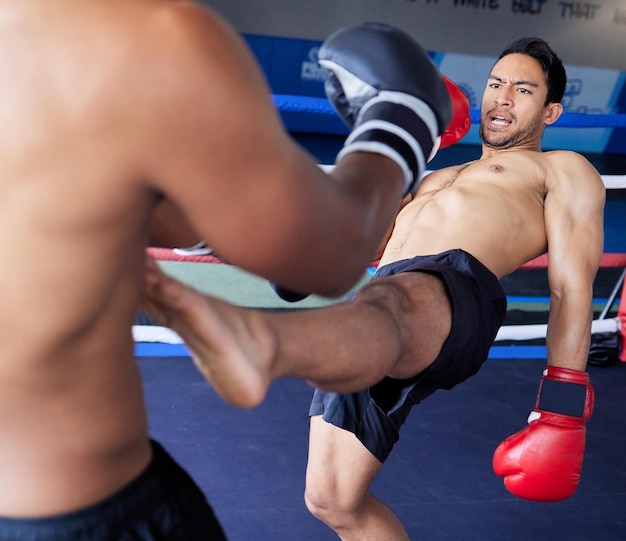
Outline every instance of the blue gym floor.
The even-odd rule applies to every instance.
[[[522,428],[533,404],[545,359],[490,359],[476,376],[450,391],[439,391],[414,409],[402,432],[401,438],[374,485],[373,492],[392,507],[405,525],[413,541],[623,541],[626,537],[626,438],[624,434],[626,365],[621,363],[608,367],[589,367],[596,393],[595,411],[588,423],[587,450],[579,489],[573,497],[561,503],[543,504],[519,500],[508,493],[491,469],[491,456],[496,446],[505,437]],[[239,410],[228,406],[217,396],[186,357],[138,358],[143,375],[152,434],[185,466],[208,496],[231,541],[330,541],[338,538],[309,514],[303,503],[304,477],[307,452],[308,421],[307,412],[312,389],[300,380],[281,380],[272,385],[266,401],[254,410]]]

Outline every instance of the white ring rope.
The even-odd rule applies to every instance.
[[[166,327],[151,325],[133,325],[132,330],[134,342],[151,343],[180,344],[184,343],[181,337],[174,331]]]
[[[500,328],[497,334],[495,341],[522,341],[527,340],[542,339],[546,337],[547,324],[528,324],[526,325],[507,325]],[[607,318],[609,319],[595,320],[592,323],[592,334],[620,332],[621,328],[621,321],[617,318]]]
[[[134,325],[132,330],[134,342],[151,343],[180,344],[184,343],[181,337],[174,331],[168,328],[160,326],[142,325]],[[542,339],[546,338],[547,324],[528,324],[526,325],[512,325],[502,326],[499,330],[494,342],[505,341],[520,341]],[[609,319],[595,320],[592,323],[592,334],[620,332],[621,328],[621,322],[619,318],[607,318]]]
[[[626,189],[626,175],[602,175],[602,178],[605,185],[606,189]]]

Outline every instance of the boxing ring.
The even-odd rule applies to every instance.
[[[592,341],[595,336],[617,335],[619,344],[619,359],[626,363],[626,288],[623,283],[626,272],[626,248],[620,248],[620,253],[608,252],[603,254],[600,269],[621,269],[621,273],[607,298],[594,299],[594,307],[601,303],[602,311],[592,322]],[[274,95],[274,102],[289,130],[293,133],[324,133],[334,135],[346,134],[347,130],[338,118],[326,99],[297,96]],[[545,339],[547,324],[508,325],[504,324],[498,334],[490,355],[495,358],[545,358],[545,345],[524,345],[528,342]],[[136,344],[136,354],[152,356],[187,355],[187,351],[181,338],[173,330],[153,325],[147,319],[133,326],[133,334]],[[555,126],[559,128],[614,128],[626,130],[626,114],[598,114],[564,113]],[[149,248],[148,252],[158,261],[202,263],[206,264],[229,265],[214,255],[187,255],[178,251],[161,248]],[[626,190],[626,174],[601,176],[609,195],[609,190]],[[524,264],[520,270],[547,269],[547,254]],[[471,110],[472,124],[479,123],[479,110]],[[285,303],[284,308],[298,308],[298,304]],[[626,227],[626,211],[623,216]]]
[[[413,539],[473,541],[483,539],[551,541],[555,537],[572,541],[623,541],[626,499],[625,438],[620,427],[626,414],[623,391],[626,380],[626,362],[618,362],[609,367],[589,366],[597,396],[594,415],[589,421],[584,468],[577,494],[565,502],[548,504],[513,499],[491,468],[492,451],[502,439],[520,428],[536,395],[538,376],[545,367],[545,346],[527,345],[545,335],[545,325],[505,325],[493,348],[496,362],[486,362],[477,375],[450,391],[436,392],[408,419],[402,435],[375,486],[376,495],[394,510]],[[206,492],[231,541],[265,540],[332,541],[337,537],[306,510],[302,498],[308,438],[308,412],[312,390],[304,380],[285,378],[274,382],[265,402],[256,409],[242,411],[223,402],[197,370],[179,336],[168,329],[147,325],[134,325],[138,363],[141,372],[152,436],[163,443]],[[619,168],[603,178],[608,196],[615,193],[619,200],[607,205],[608,235],[619,236],[619,242],[606,242],[601,269],[611,277],[597,296],[594,291],[594,333],[618,332],[622,340],[621,361],[625,361],[626,294],[622,280],[626,267],[626,169]],[[167,249],[150,248],[148,252],[167,268],[196,269],[185,276],[196,280],[203,291],[202,276],[219,282],[224,275],[233,275],[233,281],[246,282],[249,278],[214,255],[185,255]],[[298,306],[280,301],[264,279],[250,279],[251,288],[242,287],[237,300],[254,304],[264,292],[273,303],[292,310]],[[547,260],[545,256],[527,263],[518,272],[531,283],[545,273]],[[626,128],[626,117],[610,119]],[[226,283],[212,288],[219,293]]]

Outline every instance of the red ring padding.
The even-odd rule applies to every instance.
[[[177,254],[173,249],[154,247],[147,248],[147,252],[153,259],[163,261],[175,261],[194,262],[211,263],[215,264],[224,263],[221,259],[213,255],[187,255]]]
[[[622,286],[622,292],[617,317],[620,323],[621,328],[620,331],[621,338],[620,351],[620,355],[619,357],[621,361],[626,362],[626,282]]]
[[[600,268],[621,267],[626,267],[626,253],[604,253],[601,260]],[[548,254],[544,254],[524,264],[519,268],[523,269],[534,269],[547,268],[548,264]]]

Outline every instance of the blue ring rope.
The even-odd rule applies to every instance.
[[[347,133],[348,129],[341,123],[329,101],[325,98],[290,95],[274,94],[272,98],[277,109],[284,114],[296,113],[318,115],[322,117],[334,117],[340,123],[341,131]],[[626,114],[607,114],[564,112],[558,120],[552,127],[626,128]],[[472,109],[469,114],[473,124],[478,124],[480,120],[480,109]]]

